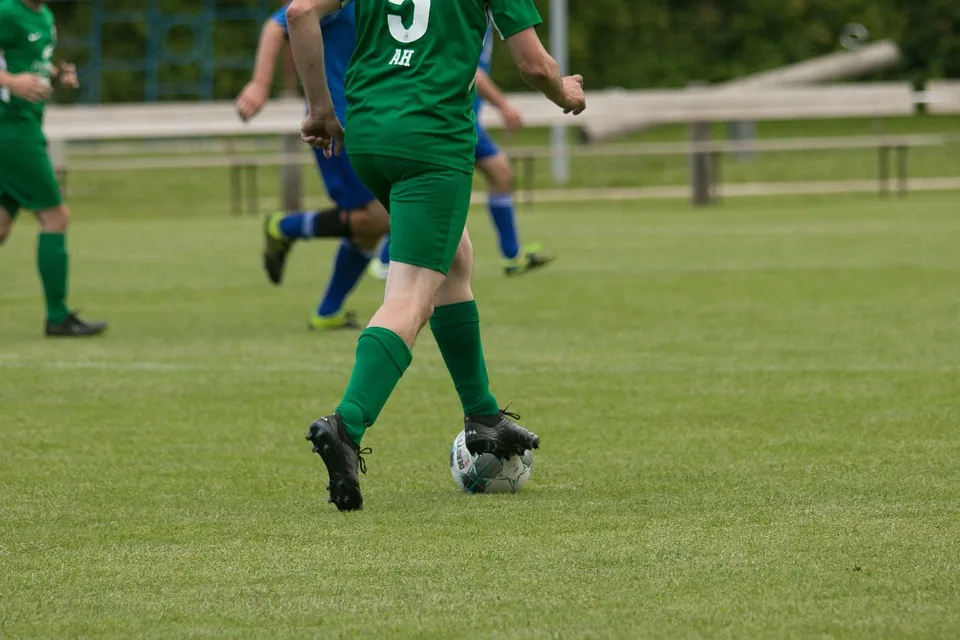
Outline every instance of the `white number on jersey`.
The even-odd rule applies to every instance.
[[[413,21],[409,29],[403,27],[401,16],[393,14],[388,15],[387,19],[390,33],[393,38],[399,42],[407,44],[417,41],[425,35],[428,27],[431,0],[412,0],[414,7]],[[392,5],[402,6],[406,0],[388,0]]]

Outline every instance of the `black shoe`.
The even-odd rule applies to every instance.
[[[520,420],[520,416],[503,410],[492,416],[469,416],[465,418],[465,440],[467,448],[472,454],[479,455],[486,453],[491,453],[499,457],[508,457],[512,455],[521,455],[526,451],[539,448],[539,437],[535,434],[518,425],[514,420]]]
[[[45,327],[45,335],[48,337],[90,337],[99,335],[105,332],[108,327],[108,323],[104,322],[85,322],[78,317],[77,312],[70,312],[61,323],[53,323],[47,320]]]
[[[373,452],[369,448],[361,450],[347,435],[342,418],[337,414],[318,419],[312,424],[306,437],[313,445],[313,451],[321,456],[329,475],[329,502],[334,503],[339,511],[361,510],[363,501],[359,483],[358,470],[366,474],[366,465],[361,455]]]
[[[283,237],[275,229],[276,225],[275,221],[283,217],[281,212],[267,216],[264,221],[263,232],[264,239],[263,264],[269,280],[277,286],[282,283],[287,256],[294,246],[294,241]]]

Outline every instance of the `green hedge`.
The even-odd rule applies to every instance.
[[[905,64],[876,78],[905,78],[920,84],[928,78],[960,77],[960,0],[642,0],[570,0],[570,32],[571,70],[584,74],[588,87],[680,87],[692,80],[717,82],[838,50],[840,34],[847,23],[860,23],[869,30],[871,39],[890,38],[901,44]],[[219,23],[214,31],[213,50],[217,58],[251,57],[259,27],[255,21]],[[148,24],[109,25],[103,32],[103,58],[132,58],[145,56]],[[104,75],[100,93],[104,100],[143,100],[144,75],[136,72],[117,72]],[[89,31],[90,4],[72,2],[54,5],[62,36],[85,37]],[[247,78],[246,70],[224,69],[213,74],[213,97],[231,98]],[[497,79],[510,90],[524,86],[507,59],[506,47],[497,47]],[[159,72],[163,81],[195,81],[201,77],[197,64],[165,65]],[[161,0],[163,11],[172,13],[197,11],[197,0]],[[166,44],[175,49],[189,46],[189,32],[172,32]],[[143,7],[143,0],[99,0],[113,9]],[[220,7],[261,6],[260,0],[217,0]],[[78,47],[64,52],[84,62],[85,51]],[[550,0],[535,0],[548,21]],[[545,27],[541,36],[549,37]]]

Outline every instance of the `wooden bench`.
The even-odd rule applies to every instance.
[[[47,117],[47,132],[57,167],[95,170],[180,168],[222,166],[229,167],[234,214],[239,212],[245,184],[249,209],[256,209],[256,167],[270,165],[298,171],[310,157],[297,138],[304,109],[301,100],[275,100],[251,123],[240,122],[231,103],[169,103],[142,105],[51,107]],[[579,118],[601,120],[627,114],[655,113],[658,122],[691,124],[690,143],[670,146],[642,145],[577,149],[571,153],[586,154],[672,155],[689,154],[691,158],[691,184],[694,203],[703,204],[712,201],[719,175],[719,159],[723,153],[739,149],[737,142],[713,142],[709,140],[710,123],[743,120],[763,121],[776,120],[900,117],[915,113],[916,96],[908,83],[880,83],[864,85],[844,85],[768,89],[761,87],[719,92],[688,90],[662,91],[607,91],[590,93],[588,110]],[[280,143],[273,154],[229,154],[222,158],[172,157],[85,162],[83,166],[70,163],[66,144],[79,141],[167,140],[221,138],[232,141],[252,136],[275,136]],[[754,141],[747,144],[757,151],[877,147],[881,166],[886,168],[890,149],[898,150],[898,173],[903,189],[906,185],[906,148],[941,144],[940,139],[870,137],[856,140]],[[539,95],[521,94],[509,96],[530,127],[570,124],[583,121],[566,115]],[[551,154],[549,149],[511,150],[519,165],[522,181],[532,186],[534,160]],[[502,126],[497,113],[489,109],[482,111],[482,124],[492,128]],[[300,194],[287,194],[285,202],[298,201]],[[887,173],[881,170],[881,186],[884,191]]]
[[[948,81],[932,81],[927,84],[924,94],[924,101],[927,113],[934,115],[960,115],[960,81]]]

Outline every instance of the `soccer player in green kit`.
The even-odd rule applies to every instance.
[[[489,20],[505,40],[525,80],[566,112],[579,113],[586,107],[581,76],[562,77],[555,61],[547,54],[533,29],[542,22],[531,0],[356,0],[357,45],[347,73],[347,144],[357,174],[391,215],[391,261],[384,302],[358,340],[355,364],[345,393],[335,412],[314,422],[307,436],[328,470],[330,500],[340,511],[362,508],[358,470],[365,470],[360,443],[366,429],[371,427],[412,359],[414,340],[428,321],[458,393],[465,416],[466,443],[471,452],[505,456],[539,447],[539,437],[513,422],[519,417],[502,411],[490,390],[481,341],[478,311],[471,286],[472,246],[464,227],[471,196],[476,139],[474,112],[476,70]],[[320,19],[347,4],[351,0],[293,0],[287,13],[290,42],[308,102],[308,114],[302,125],[302,139],[312,145],[338,154],[344,142],[344,130],[335,115],[325,77]]]
[[[0,244],[5,240],[20,209],[25,208],[35,212],[41,226],[37,250],[37,266],[41,277],[46,305],[46,335],[53,337],[82,337],[98,335],[107,329],[106,323],[83,321],[67,307],[68,258],[65,235],[69,222],[69,211],[64,203],[47,150],[46,140],[42,131],[44,102],[51,94],[51,78],[57,78],[63,86],[78,87],[75,68],[70,64],[53,65],[52,56],[57,41],[53,17],[44,0],[0,0]]]

